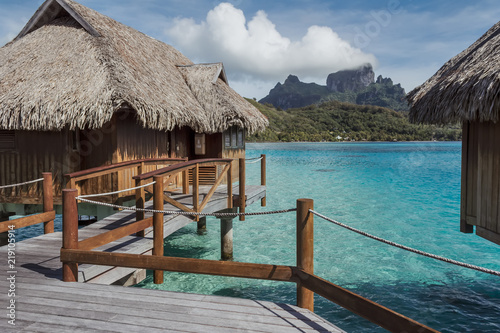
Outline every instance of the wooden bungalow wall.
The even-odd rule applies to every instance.
[[[205,135],[205,155],[198,155],[194,154],[194,148],[191,158],[195,159],[210,158],[230,158],[234,159],[232,165],[232,178],[233,182],[237,182],[239,179],[239,172],[238,174],[239,163],[238,159],[245,157],[245,148],[226,148],[224,145],[224,133],[216,133],[214,134]],[[201,170],[200,179],[200,184],[210,184],[221,171],[222,167],[216,168],[212,168],[208,167]],[[224,179],[223,183],[227,183],[227,179]]]
[[[500,134],[500,123],[495,124],[491,122],[468,122],[464,124],[462,170],[461,222],[462,226],[461,230],[465,232],[472,232],[471,225],[476,226],[476,234],[500,245],[500,179],[499,175],[500,165],[500,146],[498,143],[498,137]]]
[[[60,203],[60,197],[64,174],[70,172],[75,171],[78,166],[76,161],[72,160],[72,156],[68,153],[70,131],[66,130],[58,132],[42,132],[20,131],[15,131],[15,148],[0,151],[0,184],[5,185],[19,183],[32,180],[37,179],[42,177],[42,172],[51,172],[53,175],[55,193],[59,198],[55,203]],[[0,190],[0,203],[29,204],[40,204],[42,186],[40,183],[19,187]]]
[[[116,113],[111,122],[102,129],[90,131],[86,131],[82,136],[82,140],[91,141],[90,137],[101,138],[101,140],[95,140],[94,148],[91,155],[85,157],[81,166],[81,170],[138,159],[155,158],[166,158],[170,156],[169,148],[170,133],[168,132],[144,128],[137,122],[134,111],[123,110]],[[135,187],[135,181],[131,178],[137,174],[137,168],[131,168],[131,169],[120,171],[115,174],[100,177],[82,182],[81,190],[83,194],[102,193]],[[123,193],[118,196],[101,198],[102,201],[113,202],[120,198],[127,198],[136,194],[132,191]],[[166,165],[148,165],[143,172],[147,172]]]
[[[136,159],[173,157],[194,159],[205,158],[233,158],[233,182],[238,182],[238,158],[245,157],[245,147],[225,147],[223,133],[206,134],[206,150],[204,155],[195,155],[194,142],[195,132],[187,127],[177,128],[170,132],[160,131],[144,128],[137,122],[134,111],[123,110],[116,113],[112,120],[102,128],[93,130],[87,129],[72,131],[66,129],[59,132],[39,132],[17,131],[15,135],[15,149],[7,150],[0,150],[0,184],[13,184],[40,178],[42,172],[52,172],[54,178],[55,204],[61,204],[62,189],[66,186],[64,175],[73,172]],[[80,182],[79,187],[81,194],[104,193],[134,187],[136,183],[131,179],[138,171],[135,168],[104,176]],[[29,204],[41,204],[41,183],[12,189],[0,190],[0,203]],[[201,184],[211,184],[221,169],[207,167],[201,171]],[[103,197],[98,200],[109,202],[120,202],[135,195],[131,191],[112,197]],[[146,166],[144,173],[167,165]],[[178,184],[180,187],[182,177],[178,177]]]

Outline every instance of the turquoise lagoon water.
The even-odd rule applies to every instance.
[[[247,158],[267,154],[267,208],[254,203],[247,211],[265,211],[295,207],[297,198],[312,198],[318,212],[381,237],[429,252],[493,269],[500,270],[500,247],[477,236],[459,233],[459,213],[461,150],[459,142],[449,143],[285,143],[247,144]],[[443,332],[500,332],[500,278],[457,267],[396,249],[346,230],[315,217],[315,274]],[[295,265],[295,212],[279,215],[248,217],[245,222],[234,221],[234,253],[236,261],[291,265]],[[288,283],[165,272],[165,284],[153,285],[151,273],[139,287],[245,298],[295,304],[295,284]],[[214,218],[207,218],[208,232],[198,236],[194,223],[165,239],[165,255],[219,260],[220,256],[219,221]],[[383,332],[384,330],[316,295],[315,312],[348,332]],[[247,165],[248,184],[260,184],[259,164]],[[42,232],[41,225],[19,230],[18,239]],[[56,222],[56,230],[60,230],[61,222],[59,216]]]
[[[477,236],[459,233],[459,213],[461,150],[460,143],[431,143],[285,143],[247,144],[247,158],[267,154],[267,208],[256,204],[249,207],[247,211],[265,211],[295,207],[297,198],[312,198],[318,212],[379,236],[426,251],[494,269],[500,270],[500,247]],[[341,228],[315,217],[315,271],[318,275],[443,332],[500,332],[500,278],[464,269],[396,249]],[[236,261],[295,265],[295,213],[248,218],[244,222],[234,221],[234,253]],[[156,287],[150,274],[141,287],[274,301],[295,304],[295,284],[255,280],[165,272],[165,283]],[[208,217],[206,235],[197,235],[195,223],[179,231],[166,240],[166,255],[211,259],[220,259],[219,221]],[[316,313],[349,332],[375,332],[384,330],[318,296],[315,305]],[[247,165],[248,184],[260,184],[259,164]]]

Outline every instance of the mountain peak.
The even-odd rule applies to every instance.
[[[375,74],[372,66],[369,62],[357,68],[346,70],[342,70],[328,75],[327,80],[327,86],[330,91],[335,92],[339,92],[343,93],[348,91],[352,91],[356,92],[365,88],[371,84],[375,82]]]
[[[298,77],[294,75],[290,74],[285,81],[284,84],[290,84],[299,83],[300,81]]]

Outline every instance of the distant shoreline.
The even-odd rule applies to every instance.
[[[451,143],[454,142],[458,143],[459,142],[463,142],[460,140],[456,141],[446,140],[440,140],[438,141],[436,140],[418,141],[412,140],[414,141],[246,141],[246,144],[257,143],[353,143],[351,144],[360,143],[442,143],[447,142]]]

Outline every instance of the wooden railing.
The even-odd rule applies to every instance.
[[[226,175],[227,179],[227,208],[232,208],[233,203],[232,186],[232,159],[202,159],[200,160],[186,161],[133,177],[136,181],[137,186],[141,186],[146,181],[153,180],[153,210],[164,210],[164,202],[168,202],[182,211],[194,213],[202,211]],[[154,238],[153,255],[163,256],[163,213],[154,213],[152,218],[145,218],[143,211],[136,211],[136,222],[106,232],[78,242],[78,209],[76,203],[78,193],[77,189],[65,189],[63,193],[63,244],[63,248],[76,248],[88,251],[135,233],[139,236],[144,236],[144,230],[152,226]],[[193,194],[193,208],[190,208],[167,195],[164,191],[179,173],[183,173],[183,192],[189,194],[189,186],[187,174],[190,169],[193,173],[193,184],[192,188]],[[199,195],[198,170],[200,166],[222,166],[223,169],[200,204]],[[143,208],[146,201],[144,187],[136,189],[136,208]],[[77,265],[63,264],[63,271],[67,274],[77,274]],[[163,272],[155,272],[155,281],[163,281]],[[194,219],[198,218],[197,214]]]
[[[314,311],[314,292],[392,332],[410,332],[421,333],[437,331],[341,287],[314,275],[313,260],[313,224],[314,215],[309,211],[313,209],[313,201],[309,199],[297,199],[296,229],[297,235],[297,265],[293,266],[232,262],[172,257],[163,257],[163,214],[155,212],[152,221],[148,219],[114,230],[112,234],[95,236],[93,241],[78,241],[76,190],[64,190],[63,245],[60,258],[63,263],[63,281],[77,281],[78,263],[154,270],[154,283],[163,283],[163,271],[168,271],[238,277],[293,282],[297,284],[297,303],[299,307]],[[147,226],[154,225],[154,242],[153,255],[144,255],[89,251],[104,242],[117,239]],[[160,175],[154,175],[155,209],[161,209],[163,205],[163,183]],[[181,166],[178,170],[184,170]],[[99,236],[101,240],[97,242]]]
[[[169,195],[164,194],[162,199],[185,212],[201,212],[205,207],[227,174],[227,186],[228,208],[232,208],[232,159],[201,159],[183,162],[161,169],[133,177],[136,181],[136,186],[140,186],[149,180],[153,179],[156,183],[161,182],[163,187],[168,186],[176,177],[180,173],[182,173],[183,183],[183,194],[189,194],[188,172],[192,169],[193,179],[192,190],[193,204],[193,208],[189,208],[183,204],[173,199]],[[201,203],[199,201],[199,170],[200,166],[222,166],[223,170],[219,174],[214,183]],[[138,189],[136,193],[136,198],[140,196],[143,203],[143,189]],[[143,204],[136,207],[143,208]],[[198,221],[198,215],[194,217]]]
[[[138,175],[142,174],[145,170],[145,165],[162,165],[183,162],[187,160],[184,158],[151,158],[147,159],[142,159],[129,161],[93,168],[80,171],[64,175],[67,183],[66,188],[73,189],[77,189],[77,183],[86,180],[115,173],[117,172],[135,168]]]
[[[52,175],[49,171],[45,173],[42,173],[43,179],[43,213],[28,216],[12,220],[0,222],[0,233],[4,233],[9,231],[14,225],[14,229],[18,229],[29,226],[34,225],[41,223],[44,223],[44,232],[45,234],[54,232],[54,225],[55,213],[53,205],[53,196]]]

